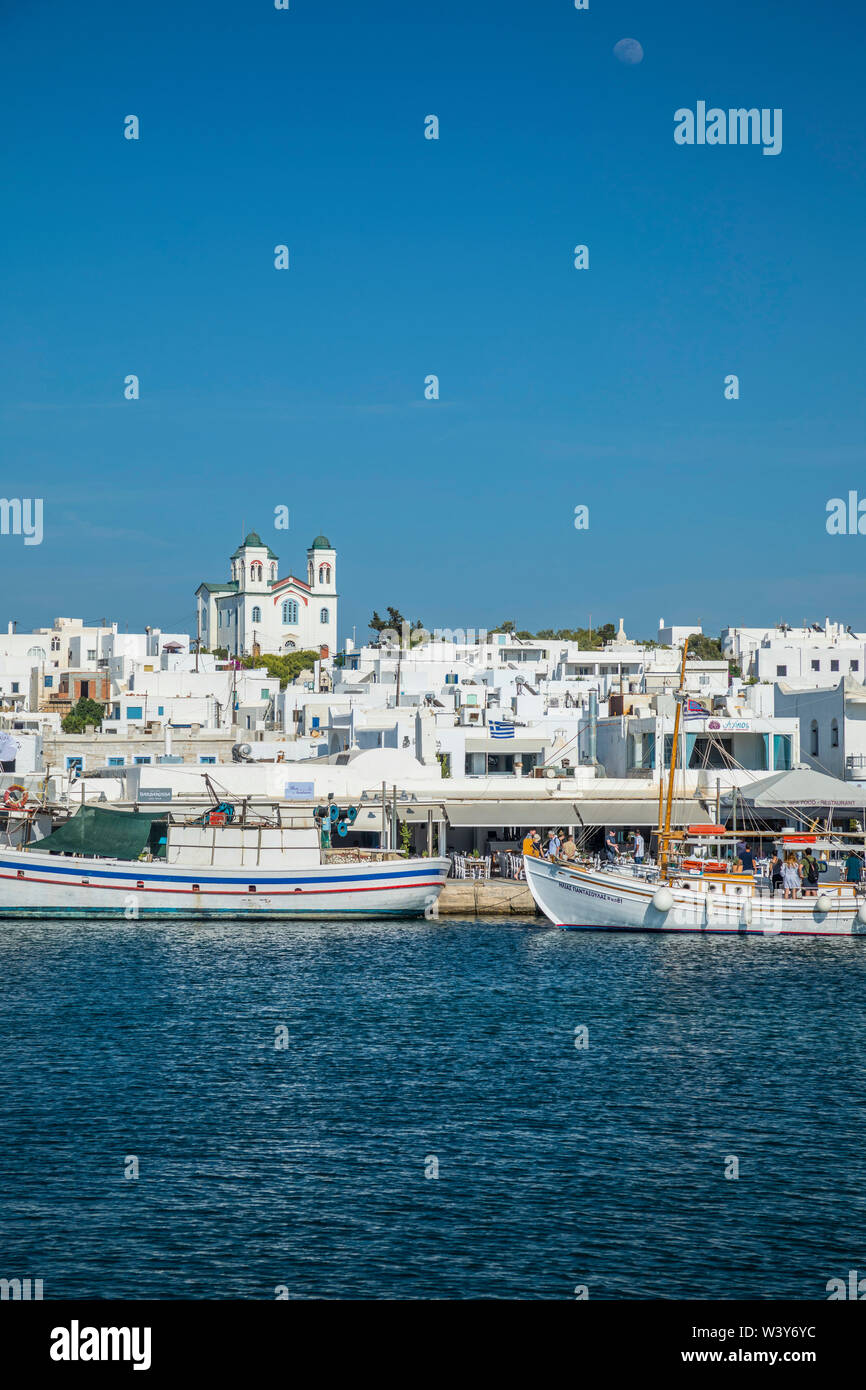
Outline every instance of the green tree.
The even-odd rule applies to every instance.
[[[88,725],[94,725],[97,729],[101,728],[104,712],[103,704],[87,697],[81,697],[66,716],[62,719],[61,728],[64,733],[83,733]]]
[[[714,639],[703,634],[693,633],[688,636],[688,651],[690,656],[702,660],[723,660],[723,655],[720,639]]]
[[[392,630],[402,635],[404,622],[409,628],[410,632],[420,631],[424,626],[421,620],[417,618],[411,625],[401,612],[393,606],[387,606],[388,617],[384,620],[375,609],[368,625],[373,632],[378,634],[385,630]]]
[[[264,653],[257,657],[247,656],[242,659],[242,666],[246,669],[258,669],[265,667],[270,678],[279,678],[282,689],[295,680],[302,670],[313,668],[316,661],[320,659],[319,652],[312,650],[296,650],[283,654]]]

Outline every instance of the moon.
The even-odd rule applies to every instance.
[[[628,65],[637,65],[643,60],[644,52],[641,43],[634,38],[624,38],[617,42],[613,49],[614,56],[622,63]]]

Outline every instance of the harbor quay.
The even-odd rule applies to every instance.
[[[441,915],[519,915],[537,911],[524,873],[523,852],[534,831],[540,853],[566,842],[581,862],[654,860],[664,809],[673,830],[707,822],[746,832],[759,814],[766,832],[804,833],[817,825],[861,835],[866,784],[866,635],[830,619],[797,627],[729,627],[710,639],[697,624],[660,624],[652,641],[629,638],[623,618],[587,633],[535,636],[503,628],[420,631],[405,624],[371,623],[371,641],[339,640],[338,553],[324,534],[314,538],[298,571],[281,578],[279,558],[253,530],[231,555],[226,582],[203,582],[195,592],[195,634],[153,627],[131,634],[116,621],[56,618],[50,626],[20,633],[12,622],[0,640],[0,831],[3,845],[32,847],[85,806],[164,814],[174,821],[228,805],[238,825],[256,815],[316,827],[326,854],[448,861],[448,876],[436,908]],[[677,773],[668,808],[661,804],[672,761]]]

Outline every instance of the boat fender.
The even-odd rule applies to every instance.
[[[747,899],[743,906],[742,918],[743,922],[746,926],[750,925],[752,921],[752,904],[751,899]]]
[[[866,901],[861,901],[857,913],[857,920],[862,924],[866,925]]]
[[[662,913],[666,913],[670,911],[674,904],[674,898],[668,886],[662,885],[656,891],[652,899],[652,904],[655,909]]]
[[[827,913],[831,907],[831,899],[826,893],[819,893],[815,901],[815,908],[818,913]]]
[[[346,815],[350,824],[354,823],[358,814],[358,808],[354,806],[350,806],[346,811]]]
[[[337,822],[341,817],[341,808],[335,803],[331,803],[328,810],[328,817],[331,822]]]
[[[348,830],[348,826],[345,820],[341,820],[336,823],[337,834],[342,837],[346,837]]]

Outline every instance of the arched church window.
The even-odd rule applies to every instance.
[[[320,611],[320,622],[326,625],[329,621],[329,611],[327,607],[323,607]]]
[[[282,620],[284,624],[293,625],[298,624],[298,605],[297,601],[291,600],[286,600],[282,606]]]
[[[254,623],[261,623],[261,608],[255,605],[252,609],[251,621]]]

